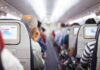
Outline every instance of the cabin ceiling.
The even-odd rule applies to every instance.
[[[64,22],[73,17],[77,15],[90,8],[99,3],[100,3],[100,0],[80,0],[80,2],[76,5],[67,11],[66,12],[60,19],[59,21],[62,22]],[[36,15],[33,9],[32,10],[32,6],[26,1],[28,0],[3,0],[5,1],[9,4],[11,5],[25,15]],[[57,0],[47,0],[47,8],[46,6],[47,11],[47,15],[50,16],[51,16],[53,10],[54,4]]]

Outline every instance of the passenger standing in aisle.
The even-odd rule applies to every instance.
[[[40,33],[38,29],[39,28],[34,27],[36,28],[33,28],[31,32],[32,34],[32,39],[31,40],[33,53],[34,55],[34,66],[35,70],[42,70],[43,68],[45,63],[43,58],[42,57],[41,48],[38,42],[38,41],[40,37]]]
[[[45,30],[42,26],[41,30],[43,31],[40,32],[40,36],[39,41],[38,41],[42,49],[43,56],[42,54],[42,56],[44,59],[47,58],[47,50],[46,39],[46,35],[44,34]]]

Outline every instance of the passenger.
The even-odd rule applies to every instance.
[[[61,70],[68,70],[66,69],[71,70],[75,70],[75,66],[77,59],[76,61],[75,53],[75,49],[74,48],[70,48],[69,50],[69,54],[66,55],[66,59],[63,61],[62,66],[63,64],[63,69]]]
[[[62,38],[62,34],[60,30],[56,30],[58,31],[55,31],[56,36],[55,37],[55,44],[57,52],[58,53],[60,53],[61,49],[61,47],[63,43],[62,40],[63,42]]]
[[[63,39],[63,46],[61,47],[63,47],[67,50],[69,47],[69,35],[67,33]]]
[[[42,31],[41,32],[41,36],[44,42],[45,44],[46,42],[46,33],[45,35],[46,29],[42,27],[41,29]]]
[[[24,69],[20,62],[10,51],[5,48],[4,43],[0,32],[0,68],[3,68],[1,69],[0,70],[24,70]]]
[[[66,68],[66,66],[64,64],[66,60],[69,56],[68,52],[69,54],[68,47],[69,49],[68,43],[69,35],[67,34],[61,39],[63,40],[62,43],[60,54],[60,59],[63,63],[62,67],[63,69],[61,70],[65,70]]]
[[[41,48],[38,42],[38,41],[40,37],[40,33],[38,29],[39,28],[34,27],[36,28],[33,28],[31,34],[32,32],[32,38],[31,43],[32,41],[32,46],[34,57],[34,66],[35,70],[39,70],[43,69],[45,63],[42,57]]]
[[[88,42],[85,47],[85,49],[83,53],[80,61],[81,63],[81,65],[83,69],[86,69],[90,66],[91,58],[92,60],[93,50],[95,46],[96,41],[91,41],[93,42]],[[96,21],[92,18],[89,19],[85,22],[88,24],[90,24],[95,23],[96,25]]]
[[[42,55],[44,59],[47,58],[47,51],[46,53],[47,49],[46,40],[46,35],[44,34],[45,30],[43,27],[42,30],[40,33],[40,37],[38,42],[40,45],[41,46],[43,55]]]
[[[62,39],[62,43],[61,50],[61,54],[64,53],[66,53],[66,56],[68,54],[68,50],[69,46],[68,47],[69,43],[69,35],[67,33]]]
[[[54,29],[52,32],[53,44],[55,41],[55,37],[56,35]]]

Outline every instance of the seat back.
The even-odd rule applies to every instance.
[[[75,48],[76,39],[77,37],[77,33],[79,29],[80,25],[75,25],[71,27],[69,35],[69,48]]]
[[[87,43],[91,41],[95,40],[95,35],[97,27],[96,24],[85,24],[81,26],[79,31],[77,39],[78,39],[77,42],[77,56],[81,57],[85,48],[86,43]]]
[[[4,41],[6,45],[6,48],[8,48],[21,62],[24,67],[25,70],[31,70],[30,63],[30,54],[31,56],[30,51],[30,40],[29,36],[28,31],[25,26],[24,23],[21,22],[17,20],[12,20],[8,19],[10,20],[6,19],[7,20],[2,19],[1,21],[0,19],[0,29],[3,35]]]
[[[95,47],[97,48],[95,53],[96,53],[97,60],[96,63],[96,70],[100,70],[100,46],[99,48],[100,44],[100,23],[97,30],[96,40],[97,44],[96,42],[97,46]]]

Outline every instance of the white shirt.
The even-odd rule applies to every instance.
[[[17,58],[11,53],[9,52],[10,51],[4,48],[1,53],[1,58],[3,66],[5,70],[24,70],[23,66],[21,64]]]
[[[44,64],[45,64],[44,60],[43,60],[41,51],[41,47],[38,42],[36,42],[31,39],[32,48],[33,52],[33,54],[37,54],[41,59],[43,63]]]

